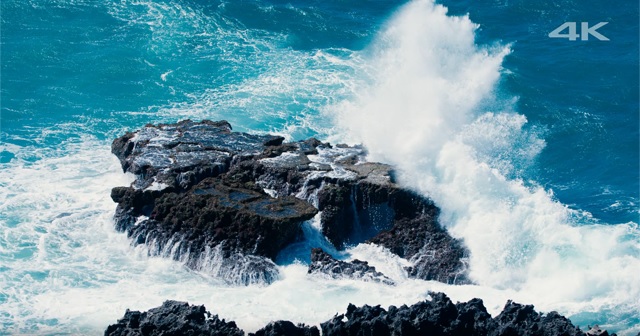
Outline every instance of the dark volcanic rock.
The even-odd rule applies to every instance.
[[[185,193],[165,192],[152,199],[153,209],[144,202],[135,203],[137,199],[144,199],[146,194],[159,192],[138,190],[131,188],[125,189],[124,196],[114,198],[121,200],[122,207],[139,216],[144,216],[142,220],[131,223],[132,216],[125,216],[117,222],[117,228],[124,231],[138,243],[149,243],[152,253],[159,255],[167,254],[177,260],[183,260],[192,268],[205,270],[237,283],[271,282],[277,278],[277,271],[272,261],[279,250],[296,239],[300,230],[300,222],[312,218],[317,210],[308,203],[293,197],[272,198],[262,191],[231,187],[211,178],[207,178]]]
[[[203,306],[188,305],[188,303],[168,300],[159,307],[153,308],[146,312],[133,311],[127,310],[124,316],[115,324],[108,326],[103,335],[108,336],[181,336],[185,335],[194,336],[245,336],[244,331],[238,328],[234,321],[227,322],[223,319],[219,319],[218,315],[213,315]],[[269,324],[255,333],[249,333],[250,336],[320,336],[319,329],[314,326],[307,326],[303,324],[296,325],[288,321],[276,321]]]
[[[238,328],[233,321],[228,322],[219,319],[217,315],[212,315],[206,311],[205,306],[189,306],[187,302],[169,301],[165,301],[162,306],[151,309],[147,312],[131,311],[127,310],[123,318],[119,320],[116,324],[109,326],[105,331],[104,336],[178,336],[183,335],[200,336],[243,336],[244,332]]]
[[[480,299],[473,299],[467,302],[454,304],[444,293],[430,293],[431,299],[419,302],[411,306],[404,305],[400,307],[391,306],[386,310],[378,306],[370,306],[356,307],[350,303],[345,314],[337,315],[333,318],[321,324],[322,334],[326,336],[359,336],[363,335],[388,336],[394,335],[413,336],[431,335],[438,336],[573,336],[608,335],[607,330],[602,330],[597,326],[585,333],[564,317],[554,312],[543,314],[536,312],[531,305],[522,305],[509,301],[499,315],[492,319]],[[105,336],[166,335],[228,335],[232,336],[245,335],[233,322],[226,322],[206,311],[204,306],[190,306],[185,302],[167,301],[161,307],[152,309],[147,312],[127,311],[124,317],[105,331]],[[276,321],[269,324],[252,335],[259,336],[319,336],[319,331],[316,326],[296,325],[288,321]]]
[[[308,274],[316,273],[325,274],[336,279],[342,278],[361,279],[366,281],[381,282],[390,285],[395,285],[395,282],[381,273],[376,271],[375,267],[369,266],[366,261],[355,260],[348,262],[337,260],[319,248],[313,248],[311,254],[311,262],[308,269]]]
[[[217,275],[231,282],[241,284],[273,282],[279,275],[273,261],[282,248],[302,237],[301,223],[312,218],[319,209],[322,232],[338,249],[368,241],[383,246],[414,264],[407,271],[410,277],[454,283],[467,283],[465,260],[467,252],[459,241],[448,235],[437,222],[438,209],[430,200],[400,187],[394,182],[392,169],[389,165],[364,161],[365,151],[362,147],[341,145],[335,147],[312,138],[304,141],[285,143],[283,137],[232,132],[227,121],[210,121],[194,122],[188,120],[173,124],[149,125],[136,132],[126,134],[113,142],[112,151],[120,160],[124,171],[135,174],[136,179],[131,186],[114,188],[111,197],[118,205],[116,212],[116,229],[127,232],[135,244],[148,244],[150,253],[184,261],[187,266]]]
[[[492,333],[492,335],[500,336],[513,335],[583,335],[586,334],[578,328],[572,325],[570,321],[556,312],[551,312],[545,315],[535,311],[533,305],[523,305],[508,301],[503,310],[494,320],[497,322],[497,327]]]
[[[318,328],[314,326],[310,327],[303,324],[295,325],[291,322],[287,321],[277,321],[270,323],[265,327],[257,331],[255,334],[251,333],[248,335],[253,336],[320,336]]]
[[[507,303],[502,313],[494,319],[488,314],[480,299],[474,299],[468,302],[453,304],[449,298],[443,293],[431,293],[432,300],[420,302],[412,306],[390,307],[387,311],[379,306],[373,307],[369,306],[357,307],[349,305],[346,314],[337,316],[330,320],[321,324],[323,335],[338,335],[345,336],[368,335],[403,335],[407,336],[420,335],[436,335],[441,336],[468,335],[515,336],[519,335],[560,336],[583,336],[586,334],[574,325],[567,319],[555,312],[543,315],[534,311],[532,306],[524,306],[511,302]]]
[[[417,278],[457,284],[468,283],[465,272],[466,251],[460,242],[449,235],[437,222],[437,211],[431,207],[431,211],[424,211],[416,219],[404,218],[396,221],[393,228],[380,234],[368,241],[388,248],[394,253],[411,261],[414,265],[407,268],[409,276]]]
[[[346,165],[345,168],[358,174],[358,179],[325,186],[318,194],[323,226],[323,232],[328,239],[338,247],[365,241],[386,247],[394,253],[409,260],[414,265],[407,269],[409,276],[421,279],[461,284],[469,282],[466,276],[466,263],[467,251],[459,241],[451,237],[438,223],[439,209],[429,200],[411,191],[401,188],[391,180],[392,173],[389,166],[375,163],[365,163],[357,165]]]

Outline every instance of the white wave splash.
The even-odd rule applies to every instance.
[[[433,198],[442,209],[441,220],[454,236],[462,238],[471,251],[470,276],[483,288],[514,291],[513,299],[532,303],[544,311],[557,310],[566,314],[607,311],[624,316],[637,316],[640,311],[640,234],[636,223],[612,223],[608,225],[595,225],[584,220],[586,214],[570,209],[553,198],[553,193],[518,177],[544,147],[544,142],[526,124],[526,117],[511,111],[491,111],[491,106],[501,106],[496,101],[502,59],[510,52],[508,47],[479,47],[474,42],[476,26],[466,17],[449,17],[446,8],[427,0],[413,1],[402,8],[390,21],[369,50],[373,81],[353,99],[332,107],[342,139],[363,143],[370,151],[370,159],[391,162],[399,168],[401,182]],[[477,295],[483,298],[488,296],[480,291]]]

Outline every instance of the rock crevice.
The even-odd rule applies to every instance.
[[[349,262],[337,260],[319,248],[313,248],[311,254],[311,262],[308,268],[308,274],[323,274],[335,279],[348,278],[382,283],[393,286],[395,282],[380,272],[376,271],[375,267],[371,266],[365,261],[361,261],[357,259]]]

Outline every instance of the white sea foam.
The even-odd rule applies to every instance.
[[[153,180],[155,181],[150,185],[144,189],[145,191],[149,190],[150,191],[158,191],[166,189],[168,186],[167,184],[158,182],[158,181]],[[169,158],[172,160],[173,160],[173,158]]]
[[[121,316],[126,308],[144,310],[161,304],[164,299],[184,300],[196,304],[205,304],[208,309],[224,318],[235,320],[245,331],[253,331],[276,319],[286,319],[314,324],[327,320],[336,313],[344,311],[348,303],[384,305],[410,303],[426,298],[428,289],[442,289],[443,284],[405,279],[396,287],[352,280],[330,280],[306,275],[307,266],[295,263],[279,267],[282,279],[269,286],[228,286],[223,281],[187,269],[181,262],[149,256],[145,246],[132,247],[125,234],[114,231],[112,217],[116,206],[109,198],[110,187],[130,184],[132,177],[122,173],[116,158],[110,154],[106,143],[86,141],[78,144],[62,146],[63,156],[53,150],[35,163],[16,161],[0,170],[3,201],[0,205],[2,237],[2,255],[0,318],[4,330],[15,333],[68,332],[86,334],[98,333]],[[390,270],[400,261],[372,246],[362,246],[353,250],[353,257],[366,257],[394,277],[401,277]],[[472,296],[466,287],[460,287],[460,294],[450,293],[454,299],[465,300]],[[496,308],[503,304],[507,296],[497,296],[497,301],[488,304]],[[317,233],[319,228],[309,223],[310,234]]]

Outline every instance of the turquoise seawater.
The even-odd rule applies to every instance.
[[[3,0],[1,4],[0,283],[0,334],[99,334],[128,308],[148,309],[171,297],[202,304],[250,331],[276,317],[311,323],[322,321],[345,309],[347,303],[394,304],[411,303],[424,298],[427,290],[443,290],[459,301],[480,296],[494,313],[509,298],[566,314],[581,326],[598,323],[623,334],[640,332],[639,127],[639,25],[638,2],[481,0],[477,1],[349,1],[53,0]],[[432,197],[443,210],[442,221],[454,236],[464,239],[471,251],[471,274],[476,286],[453,286],[402,279],[397,289],[374,284],[332,283],[304,278],[304,266],[283,266],[284,280],[266,288],[227,288],[214,278],[184,269],[179,263],[147,257],[143,247],[135,248],[111,227],[114,205],[109,198],[109,188],[131,182],[108,151],[112,139],[147,124],[186,119],[227,119],[237,131],[280,133],[293,141],[313,136],[334,142],[365,143],[374,159],[396,164],[404,184]],[[565,22],[608,23],[597,30],[610,41],[551,38],[547,34]],[[380,261],[392,275],[398,261],[373,248],[360,245],[349,253]]]

